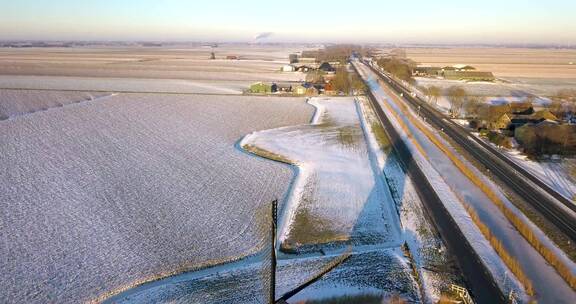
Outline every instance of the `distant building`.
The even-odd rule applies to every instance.
[[[444,77],[445,79],[452,80],[480,81],[494,81],[495,77],[492,72],[468,71],[445,70],[440,72],[440,76]]]
[[[296,67],[292,65],[284,65],[281,69],[282,72],[294,72],[296,71]]]
[[[317,63],[317,61],[316,57],[302,57],[298,58],[298,63],[309,64],[313,64]]]
[[[510,130],[514,130],[517,128],[527,124],[538,124],[544,121],[558,121],[557,117],[547,110],[542,110],[534,113],[530,115],[517,115],[512,118],[509,127]]]
[[[489,123],[488,125],[489,129],[495,130],[500,129],[507,129],[510,124],[512,121],[512,120],[508,114],[503,114],[495,121]]]
[[[272,93],[272,85],[261,82],[259,82],[252,84],[250,87],[250,93],[259,94],[267,94]]]
[[[298,59],[298,54],[290,54],[289,56],[289,60],[290,64],[298,63],[299,62]]]
[[[333,85],[330,83],[326,83],[324,87],[324,94],[329,95],[338,95],[338,91],[334,89]]]
[[[452,68],[454,68],[455,71],[472,71],[476,70],[476,68],[472,66],[463,64],[456,64],[458,65],[453,65]]]
[[[427,77],[434,76],[438,76],[438,74],[441,70],[441,68],[439,67],[425,66],[419,66],[415,68],[414,68],[412,72],[413,76]]]
[[[301,72],[305,72],[305,73],[315,70],[313,67],[305,65],[300,66],[296,67],[296,71]]]
[[[277,91],[276,92],[284,93],[288,93],[292,92],[293,86],[293,84],[291,83],[277,83],[276,86]]]
[[[333,66],[329,63],[328,62],[324,62],[319,66],[319,70],[321,70],[325,72],[334,72],[335,70]]]
[[[294,95],[311,96],[315,96],[319,95],[319,90],[314,86],[308,83],[304,83],[306,84],[299,85],[293,88],[293,93]]]
[[[294,86],[292,91],[294,95],[305,95],[306,93],[307,88],[302,85]]]

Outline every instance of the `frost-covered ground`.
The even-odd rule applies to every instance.
[[[425,243],[433,249],[442,248],[422,214],[412,219],[417,224],[401,231],[395,201],[407,208],[419,207],[411,188],[404,191],[385,183],[394,181],[399,182],[405,178],[398,165],[386,172],[396,175],[389,180],[383,177],[383,153],[365,119],[366,109],[352,98],[314,98],[308,102],[318,109],[311,124],[300,125],[255,132],[246,136],[239,144],[247,150],[267,158],[292,163],[298,167],[298,176],[294,182],[285,207],[281,209],[280,238],[307,244],[316,244],[297,254],[280,254],[277,282],[277,297],[297,286],[316,273],[343,249],[335,243],[353,244],[352,257],[320,280],[290,299],[291,304],[301,301],[360,296],[368,296],[382,299],[397,295],[411,302],[422,302],[421,290],[400,246],[405,238],[415,253],[420,274],[434,272],[421,268],[433,266],[422,259],[418,251],[422,230],[429,234],[428,239],[437,241]],[[267,292],[264,287],[267,276],[261,271],[266,268],[266,256],[262,255],[233,263],[173,277],[141,286],[109,300],[113,302],[139,303],[144,302],[207,303],[262,303]],[[439,282],[443,279],[424,275],[425,284],[431,281]],[[412,196],[404,200],[400,197],[405,193]],[[438,289],[425,287],[437,295]],[[431,301],[430,293],[426,293],[426,302]],[[410,216],[403,210],[402,217]],[[417,213],[423,211],[419,209],[411,211]],[[331,239],[336,235],[344,238]],[[296,234],[292,231],[303,229]],[[301,218],[305,213],[306,221]]]
[[[72,104],[93,101],[102,97],[111,96],[111,94],[101,93],[69,92],[57,92],[49,91],[45,92],[26,90],[10,90],[0,89],[0,120],[7,119],[17,116],[29,114],[37,112],[65,106]]]
[[[189,273],[144,285],[129,292],[107,300],[105,303],[196,303],[200,304],[215,303],[265,303],[268,290],[263,288],[266,277],[262,275],[261,270],[264,266],[258,261],[242,262],[219,266],[196,272]],[[398,295],[412,303],[420,302],[410,274],[406,266],[402,252],[398,249],[389,249],[385,250],[371,251],[356,254],[324,277],[290,299],[288,303],[299,303],[304,300],[317,300],[341,296],[360,295],[370,295],[380,298]],[[316,273],[325,265],[335,258],[334,256],[314,256],[295,259],[279,260],[277,271],[277,298],[300,285]]]
[[[527,169],[567,198],[572,199],[576,204],[576,159],[564,159],[557,161],[537,161],[531,160],[521,153],[515,150],[504,151],[510,156],[510,158]]]
[[[486,240],[471,221],[463,207],[462,201],[472,206],[479,215],[481,219],[502,242],[507,251],[513,256],[517,258],[524,271],[534,284],[538,300],[545,302],[573,302],[576,298],[574,292],[556,272],[513,227],[485,194],[481,191],[457,169],[450,159],[413,123],[417,121],[431,132],[436,133],[433,129],[419,119],[415,113],[408,109],[404,110],[401,101],[391,91],[381,87],[372,71],[363,65],[358,64],[359,71],[368,81],[371,89],[377,97],[385,112],[414,154],[417,162],[432,184],[454,218],[483,260],[495,277],[498,283],[504,290],[517,289],[517,282],[503,264]],[[475,171],[476,175],[493,188],[509,208],[529,224],[540,240],[555,251],[570,268],[576,271],[574,264],[534,225],[514,207],[494,184],[480,172],[476,170],[463,159],[459,159]],[[433,134],[437,139],[454,154],[457,153],[437,134]]]
[[[304,123],[310,119],[313,109],[301,99],[145,94],[120,94],[110,97],[51,109],[0,121],[0,253],[0,298],[6,302],[44,303],[49,302],[67,303],[88,301],[147,280],[200,266],[240,258],[256,251],[262,243],[262,231],[258,224],[257,211],[273,199],[285,196],[294,172],[288,167],[248,155],[234,146],[240,137],[254,131]],[[58,100],[75,99],[66,94],[54,98]],[[40,99],[39,104],[52,104],[46,99]]]
[[[39,80],[47,82],[45,86],[63,77],[75,77],[92,81],[95,77],[114,80],[123,79],[153,87],[153,80],[171,80],[159,82],[158,86],[171,88],[175,87],[188,92],[193,89],[200,90],[204,86],[225,87],[228,83],[232,86],[260,81],[299,81],[305,78],[304,73],[284,73],[280,71],[281,67],[289,62],[288,55],[297,50],[283,47],[249,46],[223,46],[216,48],[191,47],[186,49],[166,48],[101,48],[87,49],[81,48],[59,49],[21,49],[17,51],[10,49],[0,49],[0,75],[19,76],[45,76]],[[0,87],[5,87],[9,84],[12,88],[17,85],[27,88],[32,84],[24,78],[20,77],[12,81],[3,80]],[[237,56],[242,60],[225,60],[226,56]],[[215,53],[217,60],[210,60],[211,51]],[[199,93],[204,93],[204,91],[193,91]],[[133,87],[138,88],[136,83]]]
[[[256,132],[245,137],[240,144],[244,147],[253,147],[282,156],[298,166],[299,175],[287,204],[287,210],[280,227],[280,239],[284,247],[298,249],[303,245],[310,245],[342,242],[347,244],[362,245],[369,245],[398,242],[399,232],[399,225],[392,198],[373,162],[361,126],[356,104],[353,98],[313,98],[308,102],[318,109],[311,125],[296,126]]]
[[[184,93],[207,94],[242,94],[242,91],[249,87],[250,82],[234,81],[213,81],[191,80],[165,79],[112,78],[55,76],[26,76],[18,75],[14,76],[0,75],[0,89],[50,90],[98,91],[111,92],[163,93]]]

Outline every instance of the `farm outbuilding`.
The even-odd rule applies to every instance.
[[[250,87],[250,92],[252,93],[259,94],[263,94],[272,93],[272,85],[261,82],[259,82],[252,84]]]
[[[325,72],[334,72],[335,70],[335,69],[331,64],[327,62],[324,62],[319,66],[319,70],[321,70]]]
[[[492,72],[469,71],[464,71],[449,70],[441,72],[441,76],[442,76],[446,79],[453,80],[457,80],[478,81],[494,81],[495,77]]]
[[[512,120],[508,114],[503,114],[495,121],[489,123],[488,127],[491,129],[495,130],[498,129],[507,129],[510,124],[512,121]]]
[[[293,94],[296,95],[315,96],[319,95],[319,90],[315,87],[313,85],[307,84],[302,84],[304,85],[299,85],[293,88]]]
[[[294,72],[296,71],[296,67],[292,65],[284,65],[281,69],[282,72]]]

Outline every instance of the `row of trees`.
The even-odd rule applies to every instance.
[[[347,44],[340,44],[338,45],[327,46],[323,49],[312,51],[302,51],[302,57],[315,57],[317,62],[326,62],[324,61],[333,62],[339,62],[344,65],[353,53],[357,53],[363,56],[368,55],[371,51],[371,49],[359,45]]]
[[[332,87],[334,90],[348,94],[353,90],[357,92],[363,92],[367,89],[364,83],[355,73],[349,73],[346,67],[342,66],[344,67],[340,67],[336,70],[336,74],[331,83]]]
[[[377,60],[377,64],[385,70],[393,75],[398,78],[405,81],[411,82],[413,81],[412,76],[412,70],[416,67],[416,63],[412,60],[396,56],[389,57],[384,57]]]

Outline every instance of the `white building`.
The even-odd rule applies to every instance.
[[[284,65],[281,69],[282,72],[295,72],[296,68],[295,66],[291,65]]]

